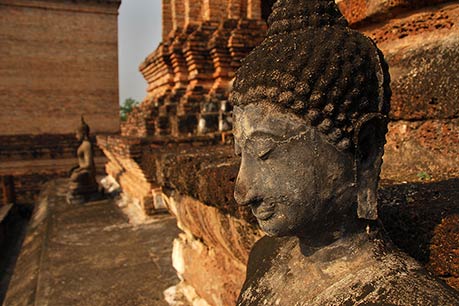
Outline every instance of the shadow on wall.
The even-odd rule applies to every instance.
[[[459,179],[455,178],[442,181],[429,183],[411,183],[391,185],[383,183],[379,193],[380,217],[393,242],[404,251],[425,265],[428,270],[443,279],[451,286],[459,290]]]

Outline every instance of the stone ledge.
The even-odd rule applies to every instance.
[[[148,154],[144,156],[142,164],[145,172],[150,174],[154,183],[162,187],[166,193],[171,190],[177,191],[178,193],[189,196],[198,200],[206,205],[216,207],[222,214],[228,214],[237,218],[247,220],[250,224],[256,221],[247,207],[238,207],[233,197],[234,185],[239,167],[240,159],[234,155],[233,147],[230,145],[221,145],[204,146],[200,147],[179,147],[155,154]]]

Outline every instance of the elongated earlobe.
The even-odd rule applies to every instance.
[[[364,183],[365,186],[359,186],[358,191],[358,198],[357,196],[358,206],[357,213],[359,218],[371,220],[375,220],[378,219],[377,198],[377,187],[378,183],[371,182],[371,184]]]
[[[356,145],[356,173],[357,195],[358,208],[357,211],[358,217],[363,219],[374,220],[378,219],[377,198],[377,192],[380,172],[384,150],[386,127],[385,119],[382,115],[370,115],[363,118],[361,122],[357,126],[354,142]]]

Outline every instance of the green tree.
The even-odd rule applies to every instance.
[[[139,103],[139,102],[132,98],[127,98],[121,106],[120,104],[120,117],[121,121],[126,121],[127,119],[128,114],[133,110],[133,108],[140,104]]]

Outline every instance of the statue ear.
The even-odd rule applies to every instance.
[[[368,114],[361,119],[357,125],[354,136],[354,142],[356,150],[355,160],[356,170],[356,183],[358,192],[357,196],[358,206],[358,217],[364,219],[375,220],[378,218],[377,205],[377,191],[379,180],[379,176],[382,163],[382,157],[384,153],[385,136],[387,128],[387,119],[382,114]]]

